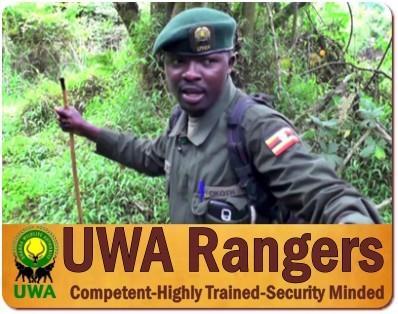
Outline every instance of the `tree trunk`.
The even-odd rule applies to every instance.
[[[294,10],[293,14],[294,14],[292,27],[291,40],[291,45],[290,49],[293,49],[296,44],[297,38],[297,30],[298,12],[298,4],[300,3],[295,3]]]
[[[242,24],[242,37],[245,38],[249,38],[249,39],[253,38],[255,22],[256,7],[256,3],[254,2],[245,2],[244,4],[243,2],[241,22]]]
[[[132,29],[135,21],[138,19],[139,15],[139,8],[137,3],[135,2],[114,2],[114,6],[117,11],[119,16],[124,24],[127,30],[130,35],[132,34]]]
[[[311,3],[306,2],[302,2],[296,3],[292,2],[286,6],[281,11],[277,13],[274,19],[274,25],[275,29],[276,29],[284,25],[287,20],[288,22],[289,17],[302,8],[310,4]]]
[[[208,5],[211,8],[222,11],[230,15],[232,15],[231,12],[231,4],[227,2],[209,2]]]
[[[155,17],[155,19],[158,23],[161,29],[165,26],[172,16],[174,7],[176,3],[174,2],[151,2],[150,7],[150,13],[152,17]]]
[[[187,2],[186,4],[186,8],[189,9],[189,8],[202,7],[206,7],[207,3],[205,2]]]
[[[186,3],[184,2],[176,2],[173,9],[172,13],[172,17],[176,16],[178,14],[186,9]]]

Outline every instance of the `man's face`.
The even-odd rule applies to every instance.
[[[183,109],[187,111],[190,116],[200,116],[216,102],[221,94],[226,80],[232,69],[234,58],[231,52],[223,52],[221,53],[215,53],[204,56],[186,56],[168,53],[165,59],[165,69],[167,82],[169,90],[177,99]]]

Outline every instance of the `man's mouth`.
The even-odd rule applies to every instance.
[[[194,86],[190,86],[188,87],[182,87],[180,90],[180,94],[183,101],[188,104],[194,105],[198,103],[202,100],[205,95],[205,91],[201,88]]]

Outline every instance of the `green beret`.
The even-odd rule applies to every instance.
[[[162,50],[181,54],[192,55],[204,55],[209,53],[233,50],[234,46],[234,38],[236,27],[236,21],[230,16],[220,11],[208,8],[194,8],[182,12],[171,19],[158,36],[153,47],[153,55]]]

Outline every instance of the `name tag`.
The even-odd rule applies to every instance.
[[[232,197],[245,195],[244,191],[237,185],[233,185],[231,186],[206,186],[205,194],[205,198],[210,199],[225,199],[229,197]]]

